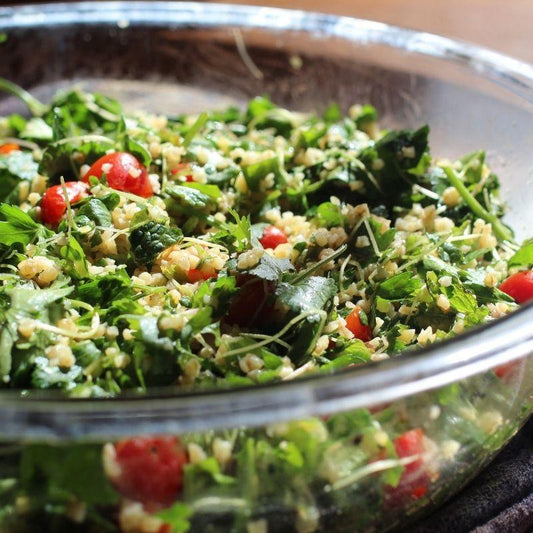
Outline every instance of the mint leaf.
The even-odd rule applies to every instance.
[[[152,263],[162,251],[174,244],[180,242],[182,238],[182,233],[180,229],[176,228],[171,228],[163,224],[152,221],[138,227],[131,232],[129,239],[134,260],[137,265],[148,265]]]

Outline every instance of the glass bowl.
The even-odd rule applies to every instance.
[[[530,304],[508,317],[445,342],[383,362],[330,375],[241,389],[193,392],[154,390],[147,396],[128,395],[112,400],[65,400],[55,394],[1,392],[0,521],[1,531],[112,531],[120,526],[127,531],[170,531],[159,518],[149,517],[135,502],[120,502],[104,474],[105,443],[133,435],[177,435],[196,468],[186,473],[180,503],[173,507],[175,531],[326,532],[400,530],[453,494],[503,446],[530,414],[533,386],[533,308]],[[356,102],[376,105],[385,127],[408,127],[430,123],[433,152],[452,158],[483,147],[493,168],[500,174],[503,195],[509,206],[507,220],[521,239],[533,225],[533,195],[530,142],[533,137],[533,67],[496,53],[441,37],[362,20],[278,9],[195,3],[139,2],[90,2],[0,8],[1,51],[0,74],[46,99],[58,88],[76,83],[120,99],[130,106],[168,114],[241,104],[252,96],[268,93],[276,103],[295,109],[321,111],[334,101],[344,109]],[[17,102],[7,97],[0,99],[0,114],[22,110]],[[406,449],[393,460],[381,451],[394,446]]]

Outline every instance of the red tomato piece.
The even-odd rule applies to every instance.
[[[353,310],[346,318],[346,327],[353,333],[355,337],[363,341],[364,342],[369,342],[372,338],[372,333],[371,328],[367,325],[363,324],[360,317],[361,308],[359,306],[355,306]]]
[[[261,244],[265,249],[270,248],[274,249],[280,244],[288,243],[287,235],[281,230],[274,226],[270,225],[265,228],[262,235],[260,239]]]
[[[241,287],[229,309],[225,322],[231,325],[238,325],[242,327],[250,327],[272,321],[274,308],[272,304],[269,300],[275,289],[275,284],[272,282],[266,282],[261,279],[248,275],[243,275],[237,280],[237,284]]]
[[[20,149],[19,145],[15,143],[6,143],[0,146],[0,154],[5,155],[10,153],[14,151],[19,151]]]
[[[147,170],[133,155],[123,152],[115,152],[106,155],[97,160],[83,177],[83,181],[88,182],[90,176],[94,176],[100,180],[105,174],[109,187],[117,190],[131,193],[146,198],[152,196],[153,192],[150,183]]]
[[[411,457],[415,455],[422,455],[424,451],[424,442],[423,444],[424,435],[423,430],[419,428],[416,428],[405,433],[396,438],[393,442],[396,452],[399,458]],[[421,457],[406,465],[404,473],[411,473],[419,470],[423,463],[422,457]]]
[[[499,289],[513,298],[514,298],[517,303],[522,304],[527,302],[533,299],[533,270],[527,270],[512,275],[499,285]]]
[[[427,493],[430,480],[429,475],[425,468],[423,456],[425,451],[424,440],[424,433],[422,429],[416,428],[405,433],[396,438],[393,442],[397,455],[401,459],[416,456],[420,457],[405,465],[399,482],[396,487],[387,487],[385,497],[386,504],[393,506],[400,504],[408,498],[413,499],[418,499],[422,497]]]
[[[187,271],[187,278],[190,283],[194,283],[200,281],[204,281],[212,278],[217,277],[218,273],[215,270],[205,271],[194,268]]]
[[[190,164],[188,163],[179,163],[175,168],[171,170],[171,174],[174,175],[185,171],[190,169]],[[191,174],[185,174],[187,175],[183,175],[180,177],[184,177],[186,182],[193,182],[194,180],[193,175]]]
[[[63,187],[61,184],[48,188],[44,194],[40,204],[41,210],[41,217],[44,223],[54,226],[60,222],[67,209],[67,204],[65,200]],[[77,181],[65,182],[65,187],[70,205],[77,202],[88,195],[89,186],[85,183]]]
[[[137,437],[121,441],[115,444],[116,461],[120,467],[120,475],[110,480],[118,491],[125,497],[142,502],[148,510],[152,511],[170,506],[177,498],[183,486],[183,469],[187,461],[186,453],[177,437]]]
[[[517,374],[520,369],[522,365],[522,361],[514,361],[503,364],[494,368],[494,372],[498,378],[503,379],[509,378]]]

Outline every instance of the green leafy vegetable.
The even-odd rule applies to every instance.
[[[51,233],[45,227],[37,223],[26,213],[17,207],[6,204],[0,204],[0,242],[5,245],[9,246],[18,243],[25,245],[29,244],[39,237],[47,237]]]
[[[176,228],[171,228],[166,225],[151,221],[133,230],[130,235],[130,242],[134,259],[139,265],[151,264],[162,251],[174,244],[180,242],[182,238],[182,234],[180,230]]]

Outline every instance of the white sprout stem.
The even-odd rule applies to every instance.
[[[375,236],[371,228],[367,218],[366,217],[363,221],[363,222],[367,231],[371,244],[376,255],[376,256],[381,257],[381,251],[380,251],[376,241]]]
[[[244,64],[253,76],[258,80],[262,80],[264,76],[261,70],[259,69],[250,56],[246,47],[241,31],[238,29],[234,29],[233,33],[237,50]]]
[[[12,143],[17,144],[20,146],[33,150],[40,150],[40,149],[39,145],[33,142],[23,139],[12,137],[3,137],[2,140],[5,143]]]
[[[74,136],[70,137],[61,139],[55,142],[54,145],[59,145],[66,144],[74,142],[104,142],[115,146],[115,141],[108,137],[92,134],[88,134],[90,135]]]
[[[241,333],[240,336],[242,337],[260,339],[271,339],[271,336],[263,334],[255,333]],[[286,349],[290,349],[291,345],[284,341],[280,339],[276,339],[272,342],[275,342],[280,345],[286,348]]]
[[[421,455],[417,454],[412,456],[401,459],[389,459],[373,462],[359,469],[352,474],[336,482],[331,485],[331,490],[338,490],[356,483],[362,479],[376,473],[394,468],[400,466],[404,466],[419,460],[420,456]]]
[[[91,329],[86,332],[77,332],[71,331],[47,324],[40,321],[35,320],[35,328],[46,331],[67,337],[75,339],[89,339],[94,337],[100,325],[100,319],[98,314],[94,314],[92,318],[91,325]]]
[[[351,255],[348,255],[343,262],[340,267],[339,274],[339,291],[342,291],[343,289],[344,277],[344,273],[345,269],[349,262],[351,258]]]
[[[205,509],[211,509],[209,508],[220,509],[221,507],[240,508],[245,509],[249,505],[247,501],[241,498],[231,498],[214,496],[210,496],[195,501],[192,506],[195,511],[201,511]]]
[[[310,310],[302,313],[297,316],[290,321],[277,333],[275,335],[269,336],[265,339],[253,345],[246,346],[232,350],[230,350],[223,356],[226,357],[242,354],[264,346],[279,339],[296,324],[308,317],[314,315],[319,315],[324,319],[326,315],[325,311]]]

